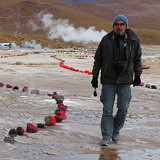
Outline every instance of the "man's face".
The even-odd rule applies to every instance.
[[[114,25],[113,28],[116,34],[117,33],[119,35],[124,35],[126,29],[126,25],[125,22],[120,20],[121,21],[117,21]]]

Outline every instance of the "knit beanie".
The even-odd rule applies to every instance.
[[[117,15],[114,19],[113,23],[113,27],[116,22],[121,20],[125,22],[126,23],[126,27],[128,27],[128,20],[126,16],[122,15]]]

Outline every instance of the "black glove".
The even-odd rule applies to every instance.
[[[98,77],[93,77],[91,81],[91,83],[93,88],[98,88]]]
[[[135,78],[133,82],[133,85],[134,87],[139,85],[141,83],[141,79],[140,76],[135,76]]]
[[[97,95],[96,87],[93,93],[94,97],[98,96]]]

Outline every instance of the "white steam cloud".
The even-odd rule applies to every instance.
[[[59,39],[60,37],[63,41],[68,42],[73,42],[82,43],[86,44],[92,42],[99,42],[106,33],[104,30],[98,31],[93,26],[86,29],[83,27],[75,28],[73,24],[70,24],[68,19],[54,19],[52,14],[48,14],[42,15],[44,14],[40,13],[37,16],[38,20],[41,24],[41,27],[39,26],[32,20],[29,21],[29,26],[31,26],[34,31],[35,31],[41,28],[45,31],[47,31],[47,35],[50,40]]]
[[[31,26],[33,31],[35,31],[41,28],[39,26],[35,24],[33,20],[31,20],[28,22],[28,26]]]

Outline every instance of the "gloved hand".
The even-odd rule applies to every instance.
[[[135,76],[133,83],[133,85],[134,87],[139,85],[141,83],[141,79],[140,76]]]
[[[92,87],[94,88],[98,88],[98,77],[94,77],[94,75],[91,81]]]

